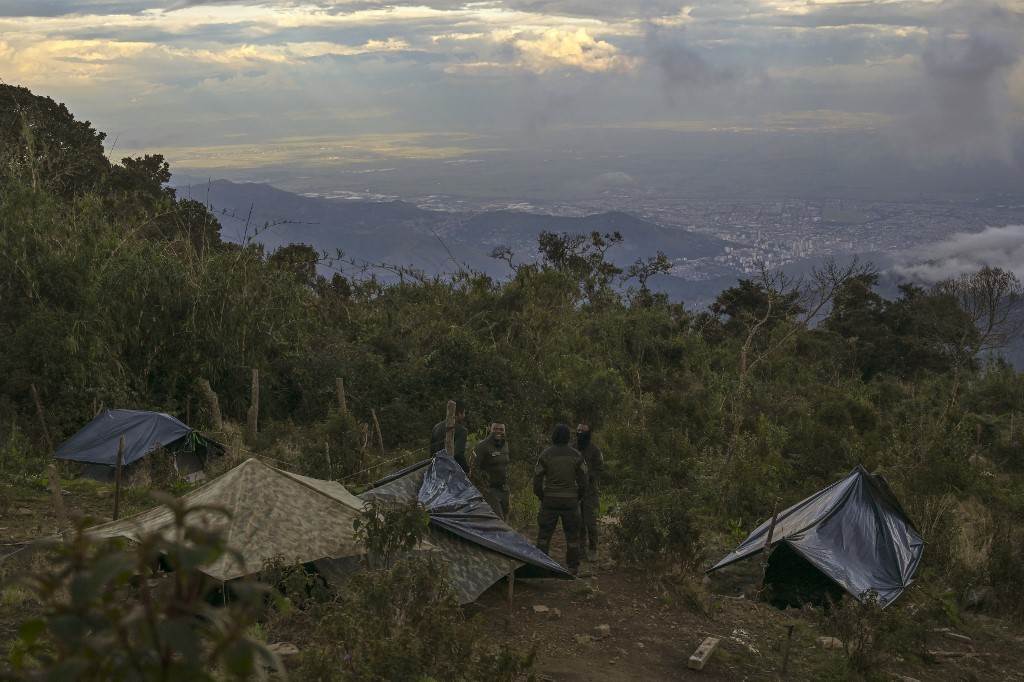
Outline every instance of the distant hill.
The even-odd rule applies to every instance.
[[[449,273],[463,266],[496,275],[507,274],[506,266],[488,256],[496,245],[508,245],[522,262],[536,256],[537,235],[543,231],[579,233],[620,231],[624,238],[623,244],[609,252],[610,259],[622,264],[663,251],[671,258],[713,256],[722,253],[725,243],[715,238],[677,228],[667,228],[619,211],[579,217],[552,216],[512,211],[461,213],[425,210],[401,201],[384,202],[356,201],[302,196],[259,183],[238,183],[222,180],[206,184],[178,187],[179,196],[189,196],[209,204],[222,223],[222,238],[236,243],[251,239],[263,244],[270,251],[290,243],[305,243],[329,252],[340,249],[353,259],[415,267],[430,274]]]

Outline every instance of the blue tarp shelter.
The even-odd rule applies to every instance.
[[[893,602],[911,583],[922,556],[924,542],[883,478],[872,474],[859,465],[847,476],[778,514],[769,549],[775,554],[778,550],[791,551],[856,599],[863,600],[868,593],[875,593],[883,606]],[[769,518],[757,528],[733,551],[712,567],[709,573],[764,551],[771,523]],[[773,571],[769,560],[769,579]]]
[[[379,481],[359,497],[368,500],[381,500],[404,504],[418,503],[428,512],[430,519],[429,541],[441,551],[443,557],[449,564],[450,578],[463,603],[473,600],[489,586],[513,570],[518,577],[538,577],[573,578],[567,570],[506,524],[490,507],[455,460],[442,452],[435,457],[410,466]]]
[[[120,438],[124,435],[125,443],[122,463],[128,467],[161,447],[179,453],[188,453],[196,456],[223,449],[218,443],[206,438],[179,420],[168,414],[148,411],[116,409],[108,409],[103,411],[59,447],[54,454],[54,458],[93,465],[90,470],[94,474],[112,470],[116,465]],[[194,463],[190,463],[189,469],[196,467]]]

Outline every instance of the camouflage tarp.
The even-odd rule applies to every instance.
[[[319,559],[355,556],[362,553],[362,547],[355,541],[352,523],[360,515],[363,502],[349,492],[339,483],[308,478],[271,467],[255,459],[250,459],[221,476],[182,497],[190,506],[205,505],[223,508],[230,513],[230,519],[221,513],[201,512],[190,516],[190,522],[225,534],[229,546],[240,555],[227,554],[202,570],[217,580],[229,580],[258,572],[267,560],[280,556],[290,563],[308,563]],[[169,531],[173,526],[173,513],[165,506],[91,528],[88,532],[95,537],[123,537],[134,541],[146,534]]]
[[[376,499],[400,503],[420,502],[431,516],[430,542],[448,565],[450,579],[461,603],[471,602],[502,577],[518,569],[529,569],[527,576],[571,577],[567,571],[504,523],[490,508],[453,459],[440,455],[404,469],[380,481],[360,496],[365,500]]]

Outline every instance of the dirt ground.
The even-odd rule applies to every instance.
[[[466,609],[469,616],[480,618],[495,641],[507,641],[524,651],[535,648],[539,678],[551,681],[673,680],[686,679],[721,680],[847,680],[843,650],[825,650],[816,640],[824,635],[813,614],[795,610],[781,611],[741,596],[757,581],[757,563],[708,580],[693,579],[680,588],[676,582],[644,574],[603,556],[598,562],[585,564],[578,580],[517,580],[511,609],[508,605],[506,583],[499,583]],[[1024,680],[1024,628],[976,615],[965,615],[955,631],[929,633],[927,649],[945,653],[924,658],[908,653],[886,664],[874,679],[908,680]],[[52,504],[43,481],[17,488],[0,488],[0,557],[18,542],[49,535],[57,529]],[[16,561],[0,566],[0,657],[4,655],[30,605],[26,594],[9,584]],[[113,505],[110,486],[82,480],[63,482],[63,496],[70,515],[86,513],[96,521],[108,519]],[[702,672],[688,670],[688,659],[706,637],[720,637],[720,644]],[[122,503],[126,515],[154,505],[145,490],[130,490]],[[555,560],[564,561],[564,546],[559,529],[552,549]],[[794,625],[785,675],[782,671],[788,625]],[[607,635],[597,628],[608,625]],[[528,538],[534,531],[523,528]]]
[[[747,569],[700,582],[695,595],[684,592],[681,597],[661,581],[605,559],[585,564],[577,581],[545,580],[517,580],[511,610],[508,606],[506,583],[497,584],[468,609],[484,618],[496,639],[506,637],[524,649],[537,647],[537,669],[543,679],[560,682],[636,680],[808,680],[849,679],[842,649],[825,650],[817,640],[825,635],[813,614],[793,609],[784,611],[742,597],[743,589],[757,583],[756,560]],[[929,631],[927,650],[945,652],[942,656],[921,657],[907,653],[878,671],[875,679],[908,680],[1024,680],[1024,629],[981,616],[965,616],[960,627],[949,632]],[[702,672],[687,669],[688,659],[706,637],[720,638],[720,643]],[[785,674],[782,670],[789,624],[794,626]],[[564,560],[564,544],[552,548],[555,559]],[[605,637],[596,628],[607,624],[610,633]],[[534,606],[548,607],[546,612],[535,612]]]

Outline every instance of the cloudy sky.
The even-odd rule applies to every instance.
[[[543,0],[393,0],[0,0],[0,78],[58,99],[108,133],[122,150],[157,149],[189,168],[274,164],[304,153],[355,162],[373,158],[454,158],[470,149],[509,148],[551,131],[575,129],[744,130],[883,130],[910,153],[928,158],[966,158],[1015,163],[1011,140],[1024,119],[1024,0]]]

